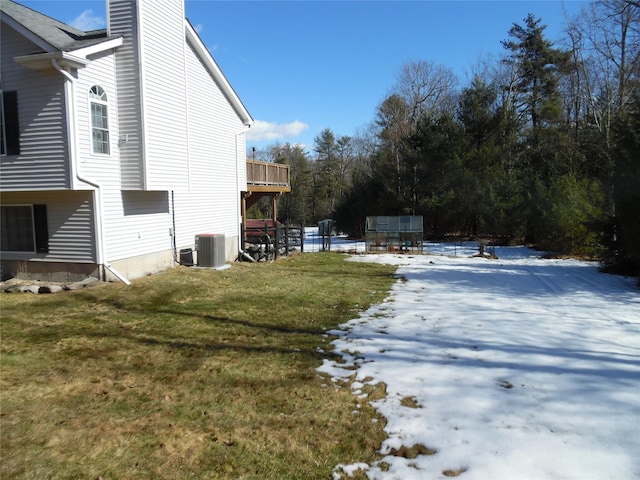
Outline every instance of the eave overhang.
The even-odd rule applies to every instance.
[[[78,69],[85,67],[92,61],[86,57],[95,54],[119,47],[123,42],[123,37],[116,37],[97,44],[81,48],[71,51],[59,51],[40,53],[15,57],[14,60],[24,67],[36,70],[40,70],[52,68],[52,59],[56,60],[60,66]]]
[[[82,58],[87,58],[88,56],[114,49],[122,45],[124,40],[122,36],[107,39],[99,43],[92,45],[80,48],[75,49],[68,52],[69,53]]]
[[[76,69],[83,68],[91,62],[85,58],[75,56],[65,52],[51,52],[14,57],[14,60],[21,65],[27,68],[35,70],[40,70],[52,68],[52,60],[56,60],[61,66],[66,67],[74,68]]]

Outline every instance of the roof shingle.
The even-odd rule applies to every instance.
[[[51,46],[55,50],[67,52],[100,43],[108,39],[107,33],[106,29],[85,32],[31,9],[11,0],[0,0],[0,9],[2,16],[6,15]]]

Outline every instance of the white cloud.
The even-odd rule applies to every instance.
[[[84,11],[69,24],[78,29],[85,31],[100,29],[105,27],[106,23],[104,18],[93,14],[93,11],[90,9]]]
[[[247,133],[247,140],[257,141],[272,140],[276,140],[296,137],[309,128],[307,124],[298,120],[285,124],[279,124],[260,120],[256,120]]]

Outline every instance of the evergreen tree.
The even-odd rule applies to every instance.
[[[459,233],[516,236],[556,252],[590,254],[597,253],[603,241],[608,245],[610,262],[627,267],[627,271],[640,271],[640,133],[640,102],[637,83],[640,76],[640,5],[630,0],[595,0],[589,16],[569,28],[570,55],[545,38],[545,26],[531,14],[522,25],[514,24],[503,43],[506,54],[498,69],[485,69],[483,80],[477,77],[458,95],[451,72],[428,62],[412,62],[404,65],[390,95],[379,105],[374,121],[374,141],[366,141],[366,148],[353,149],[357,144],[347,137],[336,138],[328,128],[316,140],[315,196],[316,219],[333,212],[341,230],[360,237],[366,215],[422,214],[429,234]],[[458,99],[455,113],[451,107],[453,99]]]
[[[286,143],[283,145],[278,145],[272,146],[269,150],[273,163],[289,164],[291,192],[284,194],[278,205],[278,217],[290,224],[311,223],[312,179],[310,161],[307,153],[301,145],[293,145]]]
[[[316,157],[313,168],[313,183],[314,201],[312,218],[314,223],[326,218],[330,218],[334,208],[337,192],[335,175],[336,163],[336,141],[335,136],[331,129],[327,128],[314,138]]]
[[[502,113],[497,106],[497,89],[476,77],[472,82],[471,86],[463,90],[458,107],[458,119],[462,123],[468,146],[462,154],[462,183],[455,191],[464,212],[464,229],[468,234],[489,233],[496,234],[503,231],[503,216],[501,210],[507,199],[502,197],[504,176],[502,158],[501,140],[503,136],[500,130]]]
[[[616,207],[614,244],[610,246],[609,259],[617,268],[636,275],[640,273],[640,125],[640,89],[636,91],[629,103],[627,111],[614,125],[614,136],[615,142],[614,153],[617,159],[614,175],[615,193],[615,207]]]
[[[553,43],[544,37],[546,26],[540,24],[541,20],[536,18],[530,13],[525,20],[525,27],[515,23],[508,33],[511,39],[501,42],[508,51],[508,57],[504,60],[516,71],[516,81],[512,87],[516,108],[527,119],[534,130],[540,127],[556,124],[561,118],[561,99],[558,87],[560,72],[566,68],[570,57],[567,53],[553,47]]]
[[[460,214],[461,210],[456,193],[463,173],[461,166],[461,153],[465,150],[464,135],[461,127],[449,112],[434,116],[426,116],[421,119],[415,131],[408,139],[409,148],[406,159],[407,170],[410,174],[409,184],[411,196],[405,203],[409,210],[407,213],[426,215],[425,221],[431,233],[437,235],[448,232],[457,231],[462,227]]]
[[[511,86],[514,109],[518,112],[525,128],[521,135],[523,146],[517,165],[524,194],[524,214],[527,218],[527,240],[538,244],[542,238],[549,247],[548,239],[555,237],[559,239],[555,249],[565,250],[570,243],[560,241],[564,236],[556,230],[550,235],[551,225],[568,227],[569,223],[550,218],[552,214],[562,218],[566,216],[562,208],[568,208],[564,189],[583,185],[573,172],[577,149],[568,131],[562,123],[562,111],[563,101],[559,87],[561,74],[568,70],[570,55],[555,47],[544,35],[545,26],[531,14],[525,20],[525,27],[515,23],[509,31],[509,40],[502,42],[509,55],[504,60],[515,72],[515,80]],[[558,182],[558,177],[571,176],[575,181]]]

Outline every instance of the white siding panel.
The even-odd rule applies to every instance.
[[[64,92],[64,76],[53,70],[42,72],[27,69],[14,61],[13,57],[32,53],[37,47],[3,23],[1,30],[0,55],[3,88],[8,91],[16,91],[18,98],[18,113],[20,128],[20,156],[2,156],[1,161],[0,189],[7,191],[28,189],[35,190],[70,189],[70,172],[68,154]]]
[[[3,193],[1,199],[3,204],[46,204],[49,241],[49,253],[35,255],[13,254],[6,254],[6,258],[37,258],[52,261],[95,262],[95,235],[93,219],[93,207],[92,192],[68,191],[58,192],[25,192]]]
[[[53,259],[83,261],[95,261],[95,234],[93,222],[93,213],[91,197],[92,192],[75,192],[70,197],[65,196],[50,203],[51,207],[48,211],[50,239],[49,247],[50,251],[48,258]]]
[[[244,130],[243,124],[218,86],[192,50],[188,47],[186,53],[188,80],[188,102],[189,156],[191,188],[188,193],[176,192],[176,230],[178,247],[193,246],[195,235],[201,233],[222,233],[228,238],[237,238],[239,234],[239,200],[240,190],[246,189],[246,166]],[[227,259],[231,258],[238,252],[227,252]]]
[[[127,0],[108,0],[108,9],[110,13],[109,27],[111,35],[124,35],[123,45],[118,48],[116,54],[119,135],[127,135],[127,142],[119,142],[122,188],[134,190],[144,188],[144,169],[143,158],[141,101],[138,44],[139,38],[137,28],[137,5],[135,1]]]
[[[118,95],[118,83],[115,70],[115,60],[113,56],[106,54],[92,60],[91,64],[80,72],[76,86],[77,117],[80,160],[78,167],[80,175],[101,186],[98,191],[101,202],[102,228],[104,239],[105,260],[109,262],[113,259],[121,258],[119,253],[120,245],[129,243],[128,231],[123,212],[122,176],[121,171],[125,164],[120,160],[121,148],[118,140],[121,125],[119,121],[121,111],[118,107],[121,100]],[[110,155],[92,153],[89,91],[94,84],[101,86],[107,95],[109,129],[110,135]]]
[[[75,84],[75,98],[79,164],[78,168],[81,174],[96,182],[103,183],[109,183],[110,188],[120,189],[120,163],[118,99],[114,60],[113,55],[105,53],[96,58],[92,58],[92,62],[85,68],[78,71],[78,78]],[[110,154],[94,154],[92,148],[92,136],[90,114],[90,101],[89,92],[92,87],[97,85],[101,87],[107,95],[107,109],[110,143]]]
[[[238,170],[239,180],[239,189],[242,191],[247,191],[247,173],[246,160],[247,162],[246,153],[246,129],[244,134],[238,136],[237,141],[237,150],[239,154]]]
[[[172,222],[170,208],[170,193],[164,192],[122,191],[119,200],[120,212],[116,221],[110,221],[105,232],[105,237],[107,241],[107,252],[109,261],[113,261],[151,253],[165,251],[171,248],[170,228],[172,228]],[[115,209],[115,203],[110,208]],[[110,213],[115,214],[114,210]]]
[[[142,41],[141,52],[143,109],[147,187],[150,190],[188,190],[188,154],[186,96],[186,79],[184,55],[185,43],[184,20],[184,0],[138,0],[138,6],[142,14],[141,31]]]

